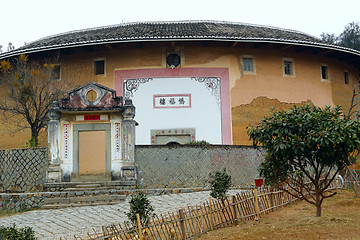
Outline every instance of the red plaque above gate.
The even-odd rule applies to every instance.
[[[84,119],[85,121],[100,120],[100,115],[84,115]]]

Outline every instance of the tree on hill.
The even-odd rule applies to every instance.
[[[321,39],[326,42],[332,44],[336,44],[349,48],[351,48],[356,50],[360,50],[360,27],[359,23],[355,22],[348,23],[345,27],[344,31],[338,36],[332,33],[322,33],[320,36]]]
[[[255,147],[261,144],[268,151],[264,161],[260,167],[260,175],[264,178],[266,183],[277,187],[316,206],[317,210],[316,216],[321,216],[321,205],[324,199],[328,198],[336,194],[328,192],[327,189],[334,180],[337,174],[343,169],[356,161],[355,151],[360,149],[360,121],[356,120],[344,115],[341,110],[340,106],[334,108],[326,107],[323,109],[310,104],[300,107],[295,107],[287,111],[273,112],[271,116],[265,118],[257,125],[248,128],[248,133]]]
[[[28,128],[31,130],[31,139],[29,140],[30,146],[34,147],[38,146],[38,139],[40,131],[47,126],[48,116],[47,116],[50,104],[54,101],[60,99],[68,89],[68,85],[64,81],[59,79],[55,64],[51,63],[42,63],[34,61],[28,61],[28,57],[24,55],[20,55],[19,57],[8,60],[4,60],[0,61],[0,84],[5,92],[0,99],[0,110],[3,115],[3,121],[14,125],[18,131]]]

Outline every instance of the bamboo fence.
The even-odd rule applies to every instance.
[[[88,233],[85,238],[75,237],[75,239],[107,240],[154,239],[180,239],[182,240],[194,238],[212,230],[228,226],[236,225],[239,221],[258,220],[261,216],[288,205],[292,205],[292,203],[298,199],[286,192],[269,188],[261,188],[242,192],[236,195],[220,200],[216,200],[209,197],[209,201],[192,207],[178,210],[176,213],[170,212],[166,215],[154,216],[147,227],[142,229],[140,225],[134,226],[128,223],[121,224],[117,225],[103,226],[101,232]],[[337,186],[333,184],[328,188],[333,190]]]

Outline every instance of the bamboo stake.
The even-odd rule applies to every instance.
[[[213,230],[213,224],[212,209],[212,198],[210,195],[209,200],[209,209],[210,223],[210,228],[212,232]]]
[[[175,230],[171,228],[170,229],[170,239],[173,240],[175,239]]]
[[[233,214],[234,224],[237,225],[238,223],[237,217],[237,213],[236,204],[237,206],[236,197],[234,196],[232,196],[232,200]]]
[[[358,193],[356,183],[354,180],[353,185],[354,190],[355,194],[355,197],[358,197]]]
[[[254,220],[259,220],[259,206],[258,197],[257,190],[255,187],[254,191],[254,195],[255,205],[256,219]]]
[[[180,226],[182,234],[182,239],[185,240],[186,240],[186,234],[184,220],[184,213],[182,209],[180,209],[179,212],[180,222]]]
[[[102,226],[103,234],[103,236],[108,236],[108,234],[105,226]],[[104,238],[105,240],[110,238]]]
[[[142,237],[142,232],[140,218],[139,214],[137,212],[136,217],[137,217],[138,231],[139,232],[138,235],[140,240],[144,239]]]

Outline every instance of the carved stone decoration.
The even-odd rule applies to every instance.
[[[76,110],[83,109],[108,109],[116,107],[122,107],[122,97],[117,97],[115,91],[93,82],[84,85],[69,92],[67,98],[62,99],[61,104],[61,109],[72,109]]]
[[[212,95],[216,98],[219,109],[221,108],[221,84],[221,78],[219,77],[191,77],[192,80],[203,83],[208,89],[212,91]]]
[[[136,92],[141,84],[144,84],[148,82],[153,80],[153,78],[140,78],[136,79],[125,79],[123,83],[124,87],[124,98],[126,99],[130,99],[132,96],[133,98],[133,93]]]

